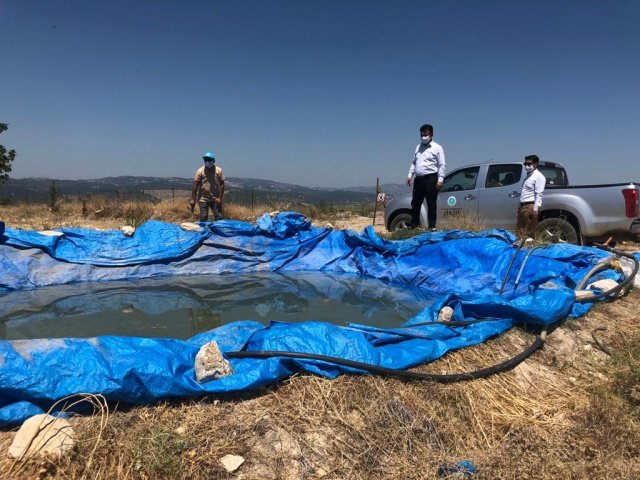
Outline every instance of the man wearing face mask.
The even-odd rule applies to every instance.
[[[222,206],[224,191],[224,174],[222,168],[215,165],[215,153],[209,152],[203,156],[204,166],[199,168],[195,174],[190,203],[191,210],[194,211],[196,200],[196,196],[199,204],[200,214],[200,221],[205,222],[208,220],[208,212],[210,208],[214,216],[214,220],[218,220],[222,218]]]
[[[546,177],[538,170],[539,158],[537,155],[527,155],[524,160],[526,175],[521,191],[519,208],[517,210],[517,227],[518,233],[522,236],[534,237],[537,224],[539,211],[541,207],[543,194],[546,183]]]
[[[442,187],[446,169],[445,156],[442,146],[432,140],[433,134],[433,126],[425,123],[420,129],[421,143],[416,147],[413,160],[411,164],[406,182],[410,187],[413,179],[413,187],[411,221],[411,228],[420,227],[420,211],[425,198],[427,203],[428,229],[432,231],[436,230],[437,210],[437,198],[438,192]]]

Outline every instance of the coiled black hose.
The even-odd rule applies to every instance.
[[[576,298],[575,302],[580,303],[592,302],[608,297],[617,293],[626,287],[634,279],[640,268],[640,263],[636,257],[628,253],[614,249],[605,245],[596,245],[597,247],[615,254],[621,256],[631,259],[635,263],[631,274],[623,279],[624,280],[611,289],[597,293],[585,298]]]

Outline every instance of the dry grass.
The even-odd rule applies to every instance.
[[[100,197],[94,197],[87,201],[63,202],[54,210],[43,204],[23,204],[0,206],[0,219],[10,227],[23,229],[46,230],[58,227],[76,227],[110,229],[117,229],[124,225],[137,227],[146,221],[152,219],[178,223],[198,220],[198,216],[189,209],[188,199],[180,198],[163,200],[155,203],[146,201],[131,201]],[[263,214],[274,210],[273,206],[258,205],[253,209],[241,205],[227,204],[225,208],[225,217],[232,219],[253,221]]]
[[[188,204],[189,198],[183,196],[169,197],[156,202],[123,200],[96,196],[83,202],[82,200],[62,202],[53,209],[44,204],[0,205],[0,219],[10,227],[22,229],[47,230],[59,227],[74,227],[108,229],[117,229],[125,225],[137,227],[146,221],[152,219],[176,223],[199,221],[198,208],[192,213]],[[373,217],[359,217],[361,207],[353,207],[358,212],[314,206],[278,202],[268,205],[256,205],[252,207],[230,203],[224,203],[224,218],[253,222],[265,213],[270,212],[293,210],[307,215],[317,225],[333,224],[346,226],[354,219],[363,219],[362,225],[356,225],[359,230],[372,223]],[[382,219],[377,222],[381,231]],[[370,215],[369,209],[365,208],[365,214]]]
[[[636,315],[640,292],[634,290],[626,297],[598,305],[585,317],[570,321],[550,333],[546,346],[514,370],[485,379],[449,385],[420,382],[411,383],[383,377],[345,375],[333,380],[300,374],[270,389],[247,393],[161,403],[154,406],[129,408],[111,404],[107,423],[104,414],[71,419],[79,441],[75,453],[67,458],[20,462],[0,457],[0,478],[198,479],[414,479],[437,478],[438,467],[468,458],[478,469],[477,479],[547,479],[638,478],[640,466],[640,328]],[[437,362],[415,369],[437,373],[466,371],[494,364],[522,350],[532,339],[531,334],[515,329],[485,344],[452,353]],[[154,206],[154,218],[177,220],[176,216],[191,214],[184,206],[165,201]],[[227,474],[218,460],[228,454],[242,455],[246,461],[235,474]],[[231,210],[228,205],[227,215],[249,220],[260,214],[246,209]],[[597,348],[591,334],[600,325],[607,329],[597,331],[601,342],[614,353],[611,357]],[[8,448],[14,432],[0,432],[0,448]],[[32,206],[22,206],[17,218]]]

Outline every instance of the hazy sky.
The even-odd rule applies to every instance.
[[[28,0],[0,0],[0,122],[9,123],[9,130],[0,136],[0,143],[18,151],[12,177],[89,178],[123,175],[192,176],[205,151],[214,150],[227,176],[260,178],[312,186],[353,186],[405,180],[422,122],[435,125],[435,139],[444,146],[449,169],[490,159],[512,161],[531,153],[565,164],[573,183],[613,182],[640,179],[640,1],[362,1],[348,0],[308,1]]]

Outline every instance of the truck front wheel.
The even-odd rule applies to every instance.
[[[578,235],[574,226],[566,220],[559,218],[548,218],[541,221],[536,228],[536,240],[543,243],[564,243],[579,244]]]
[[[394,216],[390,224],[389,230],[392,232],[403,229],[409,228],[411,221],[411,213],[400,213]]]

